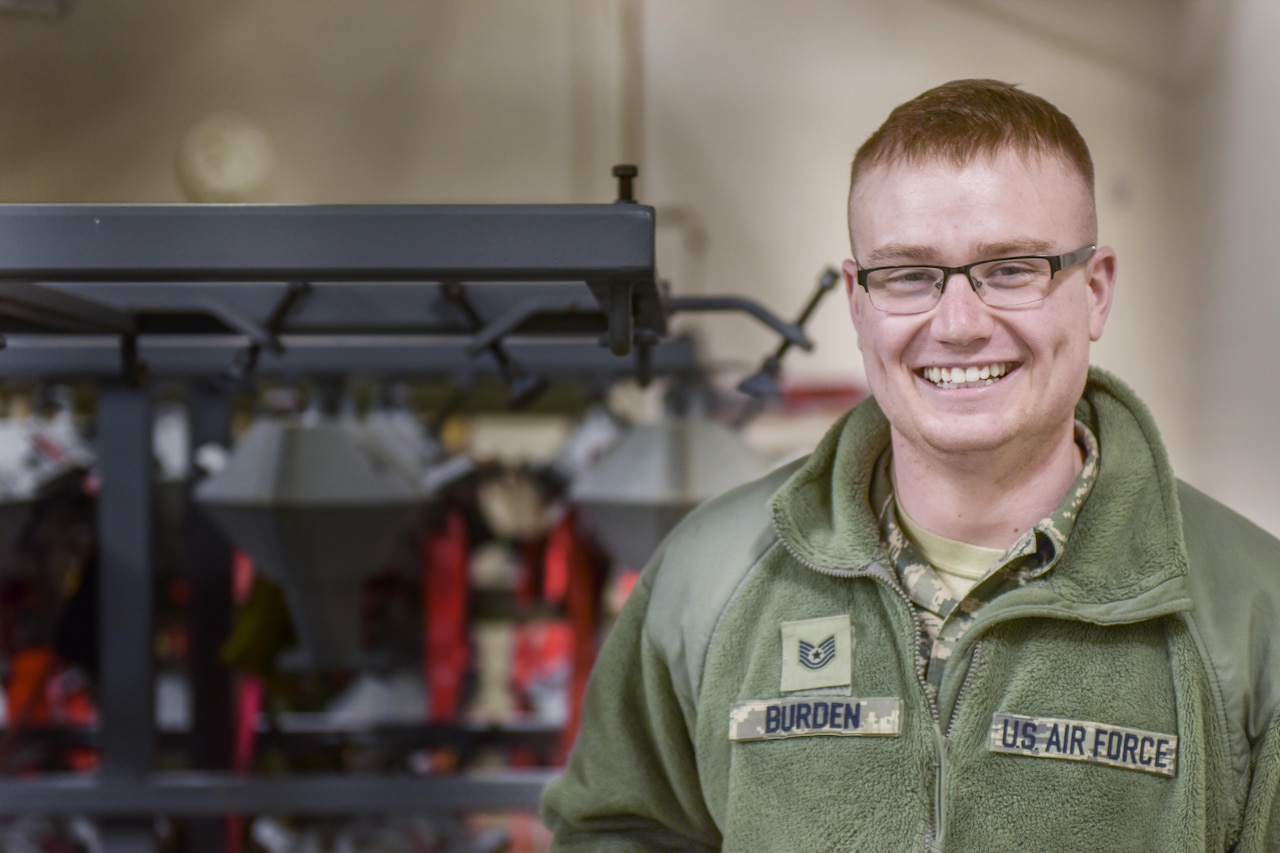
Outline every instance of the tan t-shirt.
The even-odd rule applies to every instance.
[[[934,567],[957,599],[963,599],[972,587],[992,570],[1006,551],[969,544],[940,536],[922,528],[903,511],[899,504],[895,508],[898,521],[904,532],[921,555]]]

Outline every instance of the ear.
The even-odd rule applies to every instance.
[[[1109,246],[1103,246],[1096,250],[1087,263],[1086,267],[1090,339],[1095,342],[1101,338],[1112,304],[1117,271],[1117,259],[1115,251]]]
[[[850,314],[856,329],[860,321],[860,312],[863,310],[859,293],[860,288],[856,283],[857,265],[852,259],[845,259],[842,264],[842,273],[850,309]]]

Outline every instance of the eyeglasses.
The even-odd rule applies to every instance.
[[[857,281],[866,291],[873,306],[886,313],[904,315],[923,313],[932,309],[940,300],[949,278],[956,274],[964,275],[974,291],[987,306],[1002,308],[1028,305],[1047,298],[1054,277],[1058,272],[1088,259],[1096,249],[1096,245],[1089,245],[1065,254],[1022,256],[985,260],[958,267],[930,266],[888,266],[857,270]]]

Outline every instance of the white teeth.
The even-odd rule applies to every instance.
[[[1013,366],[1009,363],[994,363],[989,365],[964,367],[926,367],[921,372],[924,378],[944,389],[967,388],[993,384],[1005,375]]]

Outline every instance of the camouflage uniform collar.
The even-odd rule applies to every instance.
[[[968,598],[978,597],[980,590],[992,587],[987,582],[994,573],[1015,572],[1027,579],[1043,577],[1059,562],[1076,520],[1096,481],[1099,467],[1099,450],[1097,438],[1084,422],[1075,420],[1075,437],[1085,456],[1081,472],[1054,511],[1036,524],[1015,542],[997,562],[991,573],[972,588]],[[872,481],[872,503],[877,509],[880,533],[889,561],[905,591],[914,603],[944,619],[962,602],[953,598],[947,584],[916,548],[896,518],[896,497],[890,471],[892,452],[887,448],[878,461]],[[965,608],[972,613],[980,602],[979,598]]]
[[[1039,577],[1047,573],[1058,563],[1081,510],[1089,496],[1097,479],[1100,461],[1098,440],[1091,429],[1078,418],[1075,422],[1075,438],[1085,455],[1082,470],[1055,510],[1035,525],[1012,546],[1000,562],[1004,564],[1014,560],[1028,560],[1023,569],[1030,577]]]

